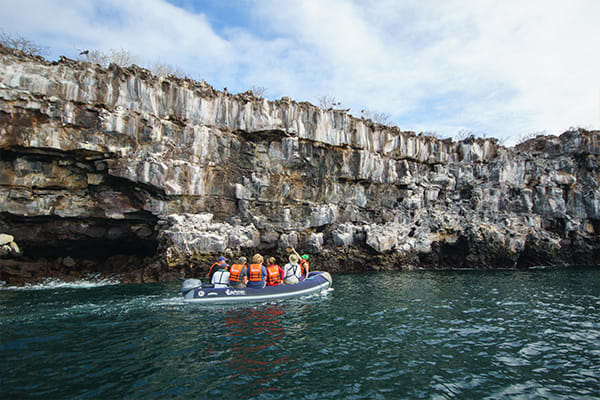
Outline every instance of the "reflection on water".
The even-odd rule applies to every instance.
[[[200,307],[185,305],[176,295],[179,284],[115,285],[96,287],[52,287],[27,290],[0,290],[0,398],[246,398],[266,399],[507,398],[600,398],[600,272],[596,269],[558,269],[531,271],[482,271],[383,273],[333,277],[335,290],[323,296],[248,306]]]
[[[281,367],[287,364],[289,359],[277,351],[279,342],[285,340],[285,332],[281,322],[284,312],[283,305],[269,305],[255,309],[226,311],[224,318],[228,331],[227,335],[234,339],[229,347],[230,357],[227,363],[228,369],[235,371],[230,378],[235,382],[245,382],[244,386],[241,388],[234,384],[234,390],[242,394],[256,395],[267,391],[277,389],[266,384],[277,379],[286,373],[285,369]],[[245,385],[249,385],[253,389],[250,394]],[[272,350],[276,350],[274,355],[270,355]]]

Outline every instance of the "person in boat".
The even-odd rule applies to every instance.
[[[252,261],[248,268],[248,280],[247,287],[252,288],[261,288],[265,287],[265,279],[267,275],[267,271],[263,264],[264,259],[263,256],[257,253],[253,256]]]
[[[228,270],[228,264],[223,263],[216,266],[215,269],[217,269],[212,275],[211,282],[215,288],[227,288],[229,285],[230,272]]]
[[[246,257],[239,257],[237,263],[230,266],[229,286],[237,289],[241,289],[246,287],[248,278],[248,270],[247,261]]]
[[[299,283],[299,280],[302,274],[300,265],[298,263],[299,259],[296,254],[289,254],[289,261],[284,267],[284,283],[289,284],[295,284]]]
[[[269,257],[267,260],[267,265],[266,269],[267,273],[266,278],[266,286],[275,286],[280,285],[283,281],[284,275],[284,271],[280,266],[275,264],[276,260],[274,257]]]
[[[226,264],[227,259],[225,257],[221,256],[220,256],[214,264],[212,264],[207,275],[207,276],[212,282],[212,274],[218,270],[220,268],[227,268],[230,266]]]
[[[306,254],[300,256],[292,246],[291,249],[296,256],[298,257],[299,261],[299,266],[300,264],[302,274],[300,280],[306,279],[308,277],[310,270],[309,261],[308,263],[309,256]]]
[[[302,275],[301,279],[304,279],[308,277],[310,270],[308,261],[309,257],[307,254],[303,254],[305,255],[302,255],[299,261],[302,272]]]

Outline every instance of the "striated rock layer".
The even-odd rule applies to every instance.
[[[599,132],[572,130],[558,137],[538,137],[511,149],[503,147],[494,139],[443,140],[390,128],[354,117],[341,110],[323,110],[308,103],[298,103],[286,98],[275,101],[256,98],[249,93],[235,95],[215,90],[205,82],[157,77],[140,68],[103,67],[62,58],[58,63],[20,55],[0,47],[0,233],[12,234],[23,255],[0,259],[0,280],[10,283],[32,282],[46,276],[78,277],[86,273],[116,274],[126,281],[154,281],[202,273],[216,254],[250,255],[257,251],[282,257],[289,245],[312,255],[312,266],[336,272],[416,268],[505,268],[563,264],[596,264],[600,258]]]

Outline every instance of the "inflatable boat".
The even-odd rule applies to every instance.
[[[196,279],[188,279],[183,282],[181,292],[185,302],[223,304],[243,302],[258,302],[305,296],[323,291],[331,287],[332,283],[332,279],[330,273],[319,271],[315,271],[310,273],[308,277],[297,284],[283,284],[276,286],[267,286],[261,289],[251,288],[236,289],[232,288],[215,288],[211,285],[202,284],[200,280]]]

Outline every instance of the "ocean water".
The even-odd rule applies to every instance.
[[[234,307],[185,305],[178,296],[179,283],[128,285],[95,280],[70,283],[51,282],[27,288],[0,288],[0,399],[91,399],[422,399],[600,399],[600,268],[571,268],[507,271],[400,272],[334,276],[334,289],[308,298]]]

